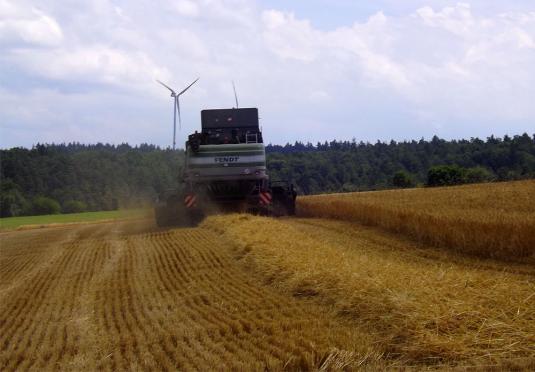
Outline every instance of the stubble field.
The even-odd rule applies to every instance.
[[[377,205],[383,200],[383,210],[407,206],[404,221],[411,224],[410,211],[425,211],[439,219],[438,205],[448,210],[446,221],[455,221],[450,230],[468,220],[464,214],[455,220],[451,198],[466,198],[473,193],[470,219],[478,213],[500,223],[496,209],[515,215],[520,226],[533,226],[535,206],[524,198],[535,189],[535,183],[504,183],[505,189],[447,188],[450,198],[429,198],[424,192],[441,193],[441,189],[398,191],[399,204],[388,200],[392,192],[304,198],[300,201],[301,211],[315,218],[274,219],[244,215],[211,216],[197,228],[164,230],[155,228],[149,219],[5,232],[0,234],[0,370],[317,370],[407,368],[535,369],[535,269],[531,260],[534,252],[521,245],[533,236],[507,226],[508,241],[521,244],[508,250],[508,255],[489,253],[489,247],[464,251],[459,242],[471,239],[431,241],[407,228],[395,230],[390,225],[362,220],[354,210],[355,202],[333,203],[346,198],[372,198]],[[478,200],[508,199],[510,191],[517,195],[518,207],[489,207],[487,214]],[[435,199],[432,210],[408,203]]]

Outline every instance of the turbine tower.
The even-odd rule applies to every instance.
[[[176,144],[176,117],[178,111],[179,125],[179,131],[181,128],[181,115],[180,108],[179,97],[183,94],[193,85],[200,79],[198,77],[190,84],[184,89],[181,92],[177,93],[170,87],[164,83],[159,80],[156,81],[166,88],[171,91],[171,96],[174,100],[174,106],[173,113],[174,111],[173,130],[173,150],[175,150]]]

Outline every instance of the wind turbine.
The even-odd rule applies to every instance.
[[[159,80],[155,80],[160,84],[166,88],[171,91],[171,95],[174,99],[174,111],[173,142],[173,150],[175,150],[176,144],[176,117],[178,111],[179,125],[179,131],[181,128],[181,115],[180,108],[179,97],[184,93],[193,85],[200,79],[198,77],[190,84],[184,89],[181,92],[177,93],[170,87],[164,83]]]

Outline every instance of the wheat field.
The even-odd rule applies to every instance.
[[[492,183],[451,187],[426,188],[309,196],[299,198],[298,210],[301,216],[309,217],[330,218],[356,222],[370,226],[378,226],[392,232],[403,234],[422,242],[448,248],[482,257],[489,257],[535,264],[535,180],[512,182]]]
[[[483,261],[417,243],[377,229],[341,221],[321,219],[299,219],[279,221],[249,216],[226,216],[209,219],[205,226],[240,244],[236,254],[247,268],[283,293],[331,308],[339,317],[352,322],[355,329],[371,338],[376,352],[410,366],[434,365],[443,367],[457,365],[470,366],[535,368],[535,268],[531,265],[507,264],[497,261]],[[262,233],[255,233],[260,225]]]
[[[60,226],[0,233],[0,371],[37,370],[100,370],[104,371],[173,370],[355,370],[410,369],[535,370],[535,268],[524,251],[511,247],[510,252],[519,257],[505,260],[499,255],[477,253],[483,246],[468,252],[444,241],[430,243],[402,230],[344,215],[353,212],[359,198],[373,200],[384,208],[401,208],[409,200],[422,203],[421,209],[447,222],[466,204],[469,187],[446,190],[412,190],[305,198],[299,203],[303,214],[315,215],[323,208],[325,217],[276,219],[239,214],[208,217],[198,228],[157,229],[151,220],[135,220]],[[458,221],[469,223],[478,215],[497,220],[496,210],[532,227],[533,211],[529,197],[533,183],[498,184],[502,191],[488,188],[496,185],[472,185],[472,207],[458,216]],[[461,190],[466,201],[450,202],[451,196]],[[506,202],[512,193],[516,195],[517,210]],[[489,194],[501,201],[485,207]],[[408,208],[405,224],[410,225],[414,209]],[[443,193],[442,199],[426,192]],[[472,224],[472,234],[481,233]]]

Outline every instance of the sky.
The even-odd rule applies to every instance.
[[[476,0],[463,2],[435,0],[379,0],[371,1],[325,0],[272,1],[262,0],[114,0],[50,0],[46,1],[0,0],[0,148],[29,147],[37,143],[150,143],[165,147],[172,145],[173,102],[167,90],[155,82],[156,78],[179,90],[199,76],[200,81],[181,97],[182,126],[177,136],[177,144],[182,146],[188,134],[200,128],[200,110],[208,108],[228,108],[235,106],[232,81],[236,84],[240,107],[258,107],[265,140],[275,144],[332,140],[383,141],[438,137],[453,139],[535,133],[535,0]]]

